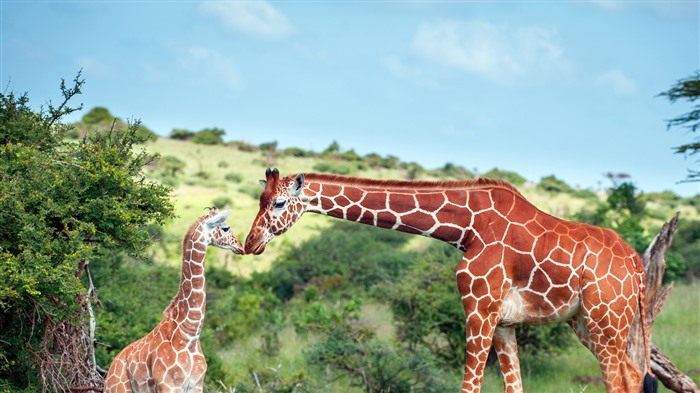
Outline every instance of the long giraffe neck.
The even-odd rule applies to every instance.
[[[306,211],[323,214],[338,218],[361,223],[439,239],[462,249],[473,232],[475,215],[490,209],[495,211],[492,191],[496,189],[511,199],[512,206],[519,197],[519,193],[506,183],[485,179],[465,181],[431,182],[380,181],[319,174],[307,174],[304,194],[306,201]]]
[[[170,315],[176,325],[176,329],[189,339],[197,339],[201,333],[205,314],[206,302],[204,264],[207,246],[206,240],[194,225],[188,232],[183,241],[182,269],[179,290],[165,314]]]

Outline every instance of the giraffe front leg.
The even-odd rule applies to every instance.
[[[505,389],[505,393],[519,393],[523,392],[518,355],[515,327],[509,327],[497,326],[494,333],[493,344],[498,357],[504,381]]]
[[[457,281],[466,317],[466,364],[462,388],[462,392],[478,393],[481,387],[485,365],[496,327],[500,319],[500,309],[504,291],[505,275],[499,260],[495,258],[488,258],[489,253],[475,248],[466,253],[457,270]],[[470,251],[476,253],[475,257],[470,258]]]
[[[495,316],[489,316],[485,317],[480,313],[476,311],[468,314],[466,325],[466,363],[462,387],[462,393],[479,393],[483,379],[486,362],[491,345],[496,325]]]

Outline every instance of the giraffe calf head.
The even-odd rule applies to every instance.
[[[304,182],[304,175],[300,174],[288,176],[280,179],[278,169],[266,169],[266,180],[259,180],[264,189],[260,197],[260,208],[245,242],[245,253],[261,254],[264,250],[267,243],[275,237],[285,232],[300,218],[304,211],[304,205],[302,201]]]
[[[235,235],[233,234],[229,225],[225,221],[231,213],[230,209],[219,212],[216,207],[212,207],[207,215],[203,216],[202,227],[203,234],[207,240],[207,245],[209,245],[224,249],[230,250],[239,255],[244,254],[244,249],[242,245]]]

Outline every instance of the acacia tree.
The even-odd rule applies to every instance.
[[[66,134],[72,127],[60,123],[63,117],[79,109],[68,107],[69,101],[80,93],[83,82],[79,72],[70,88],[61,82],[62,102],[56,107],[50,102],[37,112],[30,109],[28,95],[0,94],[0,272],[0,392],[7,388],[17,390],[68,391],[79,386],[100,387],[101,379],[94,361],[91,331],[91,288],[88,265],[104,249],[140,255],[151,242],[148,227],[173,216],[173,207],[169,199],[170,188],[146,181],[141,173],[142,167],[155,158],[144,151],[135,151],[134,145],[143,142],[137,122],[122,130],[111,129],[93,133],[77,142],[66,141]]]
[[[697,132],[700,127],[700,105],[695,104],[690,111],[667,122],[667,129],[676,126],[680,126],[685,128],[696,134],[695,136],[691,142],[674,148],[676,154],[690,155],[694,155],[700,151],[700,137]],[[665,97],[672,103],[682,99],[692,103],[696,101],[700,96],[700,71],[696,71],[693,75],[678,81],[667,91],[658,94]],[[696,169],[689,169],[686,181],[700,181],[700,171]],[[695,161],[700,163],[700,159]]]

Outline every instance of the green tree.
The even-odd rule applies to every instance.
[[[97,258],[100,250],[119,250],[139,256],[152,241],[147,228],[174,216],[168,188],[145,180],[141,169],[154,158],[145,151],[134,151],[134,145],[145,141],[138,134],[139,122],[123,130],[111,129],[85,137],[77,143],[66,141],[65,136],[71,127],[61,124],[61,118],[79,109],[69,107],[68,102],[79,93],[84,82],[78,73],[71,88],[61,82],[62,102],[58,107],[49,102],[48,108],[37,113],[31,109],[26,95],[0,94],[0,223],[0,365],[0,385],[21,389],[52,391],[66,391],[72,386],[100,383],[90,355],[94,352],[88,325],[91,309],[87,266]]]
[[[196,134],[192,131],[184,129],[173,129],[171,132],[169,137],[172,139],[188,141],[192,139],[195,135]]]
[[[95,107],[82,117],[82,122],[87,125],[97,125],[101,123],[110,123],[116,118],[109,111],[106,107]]]
[[[224,130],[216,128],[211,128],[209,129],[204,129],[196,133],[192,139],[192,142],[195,143],[209,145],[223,145],[224,143],[222,137],[226,134]]]
[[[605,201],[594,206],[592,210],[586,207],[573,216],[574,220],[613,229],[638,252],[643,252],[652,240],[650,236],[641,224],[642,220],[647,216],[646,203],[642,193],[638,193],[635,185],[629,181],[620,182],[617,180],[629,178],[626,174],[611,175],[605,175],[612,180],[613,186],[608,191],[608,195]]]
[[[697,154],[700,150],[700,136],[696,133],[700,127],[700,105],[695,104],[690,111],[675,118],[667,121],[667,130],[678,125],[689,130],[695,134],[691,142],[674,148],[676,154],[682,154],[686,156],[691,156]],[[678,81],[668,90],[658,95],[665,97],[672,103],[681,100],[685,100],[691,103],[695,102],[700,96],[700,71],[695,71],[694,74]],[[686,181],[700,181],[700,171],[696,169],[689,169]],[[695,162],[700,164],[700,158]]]
[[[570,193],[574,191],[571,187],[562,180],[558,179],[553,175],[542,177],[536,188],[549,192],[558,193]]]

